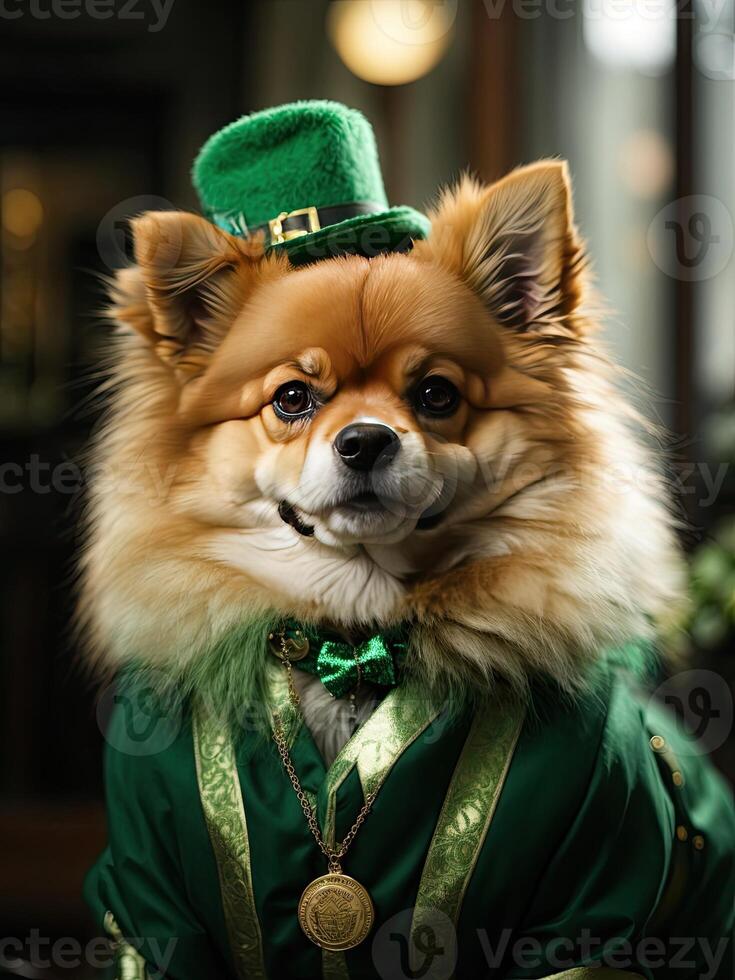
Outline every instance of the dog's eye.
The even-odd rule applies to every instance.
[[[431,376],[420,382],[415,392],[414,399],[416,409],[421,413],[436,416],[446,416],[452,414],[457,408],[460,398],[457,388],[448,379],[438,376]]]
[[[306,384],[300,381],[291,381],[277,388],[272,404],[276,415],[284,421],[290,421],[307,415],[314,409],[314,399],[311,391]]]

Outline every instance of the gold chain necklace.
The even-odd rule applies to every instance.
[[[273,712],[273,738],[282,762],[316,843],[328,861],[328,873],[316,879],[306,886],[299,901],[298,917],[301,928],[309,939],[322,948],[330,950],[345,950],[360,944],[369,933],[374,921],[374,908],[369,893],[358,881],[342,872],[341,862],[371,809],[377,792],[369,793],[354,823],[341,843],[335,848],[329,847],[323,839],[313,807],[302,787],[291,758],[280,714]],[[287,671],[289,698],[294,708],[299,709],[300,699],[293,682],[292,663],[306,656],[309,648],[308,639],[297,630],[294,638],[287,638],[283,630],[268,637],[272,647]]]

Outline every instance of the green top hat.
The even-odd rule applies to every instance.
[[[217,225],[230,233],[247,237],[263,232],[267,248],[284,250],[294,265],[342,254],[371,255],[409,249],[413,239],[427,238],[431,226],[426,216],[407,206],[389,207],[386,197],[372,128],[361,113],[331,101],[304,101],[273,108],[240,118],[215,134],[205,143],[194,164],[193,179],[206,215]]]

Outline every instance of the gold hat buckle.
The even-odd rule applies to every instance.
[[[321,226],[316,206],[311,206],[305,208],[294,210],[290,212],[282,212],[275,218],[268,222],[271,244],[279,244],[320,230]],[[286,220],[301,215],[308,216],[309,229],[303,229],[283,230],[283,224]]]

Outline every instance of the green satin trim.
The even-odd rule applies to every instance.
[[[373,713],[345,745],[337,756],[326,774],[327,807],[323,831],[326,840],[333,847],[335,843],[335,817],[337,792],[351,771],[356,766],[364,796],[378,791],[399,757],[430,725],[440,714],[442,707],[423,697],[418,696],[404,685],[391,690]]]
[[[338,790],[353,768],[357,769],[364,796],[373,791],[377,792],[400,755],[419,737],[440,714],[442,707],[413,692],[403,684],[391,690],[372,714],[345,745],[335,759],[325,776],[326,809],[322,830],[325,841],[332,847],[335,843],[336,803]],[[274,706],[280,713],[288,741],[292,744],[302,723],[300,713],[294,712],[289,703],[285,670],[274,664],[269,681],[270,691]],[[323,950],[322,971],[324,980],[350,980],[344,953]],[[316,806],[316,799],[311,799],[312,805]]]
[[[456,929],[465,893],[473,873],[495,811],[524,721],[525,709],[521,703],[509,701],[505,704],[493,704],[477,711],[452,778],[437,823],[421,876],[413,917],[411,951],[414,958],[421,946],[419,934],[426,928],[436,931],[438,921],[449,923]]]
[[[323,831],[324,837],[330,846],[335,845],[335,821],[337,792],[353,768],[357,769],[364,795],[378,791],[400,755],[421,735],[440,714],[441,708],[425,698],[418,697],[402,686],[392,690],[341,750],[329,769],[325,778],[327,805]],[[344,953],[324,950],[322,970],[324,980],[350,980]]]
[[[260,927],[254,898],[250,860],[250,848],[241,789],[234,750],[229,731],[223,724],[197,710],[193,720],[194,747],[200,798],[218,869],[224,915],[237,976],[242,980],[266,980]]]
[[[148,975],[145,959],[134,947],[126,942],[112,912],[108,910],[105,915],[103,925],[105,930],[112,939],[112,945],[115,958],[115,980],[147,980]]]

